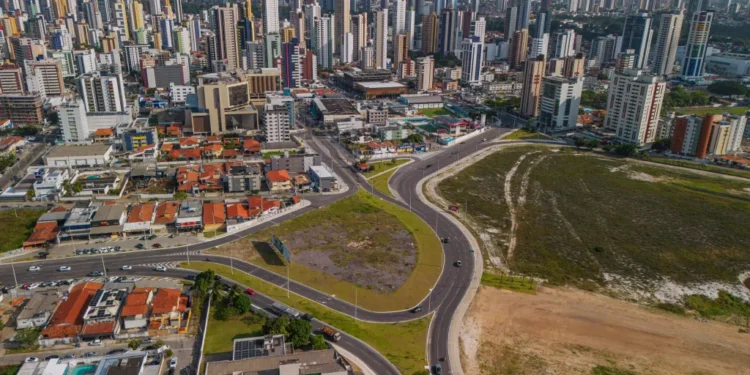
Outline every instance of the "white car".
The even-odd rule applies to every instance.
[[[38,283],[32,283],[30,284],[29,284],[27,289],[30,290],[38,288],[41,285]]]
[[[69,266],[60,266],[58,269],[59,272],[66,272],[71,271],[71,267]]]
[[[168,269],[164,266],[158,266],[153,270],[160,272],[166,272],[167,270]]]
[[[171,369],[175,369],[177,365],[177,358],[175,357],[170,360],[169,367]]]
[[[124,265],[119,269],[124,270],[132,270],[132,266],[126,265]]]
[[[89,343],[89,346],[100,346],[102,345],[102,341],[100,339],[96,339]]]
[[[29,267],[28,271],[31,272],[36,272],[41,270],[41,267],[39,266],[33,266]]]
[[[34,357],[28,357],[23,361],[26,363],[31,363],[38,362],[39,360],[38,358]]]

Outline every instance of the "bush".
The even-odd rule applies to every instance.
[[[164,351],[164,355],[168,358],[171,358],[174,354],[172,350],[173,349],[166,349],[168,350]]]
[[[635,155],[637,150],[636,146],[632,144],[620,144],[622,145],[617,145],[614,149],[614,151],[617,155],[625,157],[630,157]]]
[[[323,336],[319,335],[314,335],[312,338],[312,348],[315,350],[323,350],[328,349],[328,346]]]
[[[655,306],[659,309],[676,314],[681,315],[685,315],[685,309],[681,306],[677,304],[671,303],[659,303]]]

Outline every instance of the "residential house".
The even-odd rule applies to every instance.
[[[120,309],[128,293],[128,289],[123,288],[121,289],[99,289],[92,298],[84,314],[83,319],[84,324],[80,335],[82,339],[113,339],[120,329],[119,320]]]
[[[288,172],[285,170],[277,170],[275,171],[270,171],[266,172],[266,182],[268,187],[270,191],[275,192],[283,192],[288,191],[292,189],[291,179]]]
[[[175,221],[175,226],[177,230],[197,230],[201,229],[203,225],[202,218],[202,214],[203,206],[201,201],[185,201],[180,203],[180,209],[177,217]]]
[[[242,143],[242,151],[245,156],[250,156],[259,154],[261,151],[261,143],[254,139],[244,139]]]
[[[111,128],[98,128],[94,133],[91,140],[95,143],[103,143],[107,144],[111,142],[114,136],[114,130]]]
[[[23,248],[32,247],[43,246],[49,243],[55,242],[59,243],[60,228],[56,221],[48,222],[38,222],[35,225],[33,232],[27,240],[23,244]]]
[[[251,218],[268,212],[273,212],[281,208],[281,201],[277,199],[267,199],[262,197],[258,195],[247,196],[248,210]]]
[[[26,144],[26,140],[22,137],[11,136],[13,137],[7,137],[0,140],[0,156],[7,156],[11,154],[16,154],[17,148]]]
[[[203,227],[205,232],[217,230],[223,227],[226,220],[225,206],[223,202],[218,202],[208,203],[208,202],[203,204]]]
[[[249,211],[245,203],[239,202],[228,202],[226,205],[226,219],[228,224],[241,223],[247,221],[251,218]]]
[[[201,150],[196,148],[192,149],[184,149],[173,149],[167,152],[167,160],[190,161],[194,161],[201,160],[202,158]]]
[[[182,296],[180,290],[167,288],[160,288],[153,298],[151,313],[149,320],[149,332],[156,335],[163,334],[165,330],[175,330],[181,328],[183,316],[187,308],[187,296]]]
[[[25,303],[16,317],[16,330],[35,327],[44,327],[51,317],[62,294],[57,290],[52,289],[35,293]]]
[[[151,224],[156,215],[156,202],[148,202],[150,203],[134,204],[130,209],[124,228],[124,233],[150,233]]]
[[[200,147],[200,140],[196,137],[184,137],[179,139],[179,143],[180,149],[196,149]]]
[[[202,147],[202,151],[204,156],[211,159],[216,158],[221,158],[223,154],[224,148],[222,144],[218,143],[213,143]]]
[[[104,285],[94,282],[84,282],[73,286],[70,290],[66,300],[62,301],[58,306],[51,318],[46,328],[42,330],[39,341],[41,346],[51,346],[60,343],[66,343],[77,342],[81,331],[83,327],[83,315],[87,310],[89,303],[96,293]]]
[[[168,230],[168,227],[174,224],[177,217],[180,204],[176,201],[167,201],[165,202],[160,202],[157,207],[156,212],[151,227],[151,232],[164,232]]]
[[[120,313],[121,326],[121,330],[130,333],[145,331],[148,326],[149,313],[151,304],[154,296],[154,288],[135,288],[130,292],[126,298],[125,303]]]

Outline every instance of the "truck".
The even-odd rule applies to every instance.
[[[341,338],[341,334],[337,331],[327,326],[323,326],[320,330],[320,332],[324,335],[330,340],[336,342],[338,342]]]
[[[271,305],[271,310],[275,313],[279,315],[285,315],[291,318],[298,318],[302,315],[299,311],[281,303],[276,302]]]

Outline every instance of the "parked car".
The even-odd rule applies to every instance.
[[[88,352],[87,351],[84,355],[84,357],[92,357],[97,355],[97,353],[92,351]]]
[[[89,346],[100,346],[102,345],[102,341],[99,339],[95,339],[89,343]]]
[[[126,265],[124,265],[119,269],[124,270],[132,270],[132,266]]]
[[[26,289],[30,290],[38,288],[41,285],[37,283],[32,283],[27,285]]]
[[[251,288],[247,288],[246,291],[246,293],[252,296],[253,295],[255,295],[255,291]]]
[[[28,269],[29,272],[37,272],[41,270],[41,267],[39,266],[30,266]]]
[[[56,359],[60,358],[59,355],[50,355],[46,357],[45,356],[45,361],[48,361],[52,359]]]
[[[69,266],[60,266],[58,269],[59,272],[66,272],[71,271],[71,267]]]
[[[103,276],[103,272],[101,271],[92,271],[86,276],[92,277],[96,277]]]
[[[154,248],[160,248],[163,246],[159,243],[155,243],[151,246]]]
[[[40,360],[36,357],[28,357],[23,361],[26,363],[32,363],[37,362]]]
[[[71,359],[75,358],[75,355],[73,354],[68,354],[64,356],[63,359]]]
[[[168,269],[164,266],[158,266],[153,270],[160,272],[166,272],[167,270]]]
[[[170,369],[175,369],[177,365],[177,358],[175,357],[171,359],[169,365]]]
[[[144,249],[145,247],[145,245],[140,243],[136,245],[135,248],[140,249]]]
[[[111,355],[116,354],[124,353],[128,351],[125,349],[115,349],[110,351],[107,354]]]

